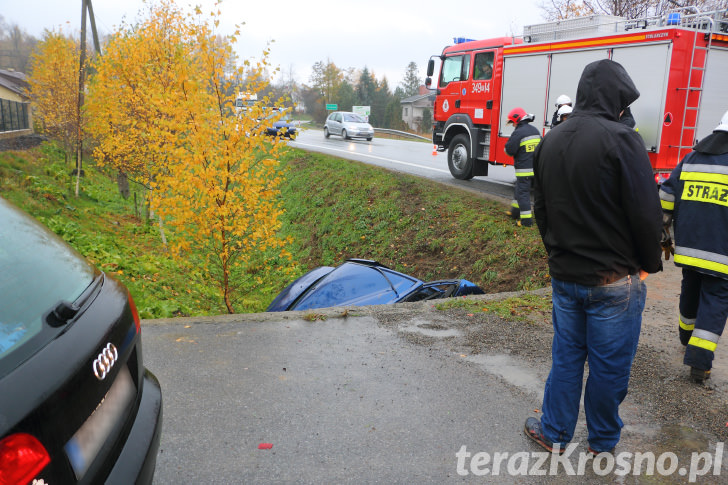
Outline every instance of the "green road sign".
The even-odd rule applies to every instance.
[[[326,110],[336,110],[338,109],[338,105],[336,104],[327,104],[326,106]]]

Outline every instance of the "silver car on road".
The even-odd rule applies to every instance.
[[[325,122],[324,131],[324,135],[327,139],[331,135],[340,135],[343,139],[358,138],[364,138],[368,141],[372,141],[374,134],[374,129],[368,122],[357,113],[336,111],[330,114]]]

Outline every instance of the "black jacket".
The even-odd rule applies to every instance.
[[[675,242],[675,264],[728,280],[728,132],[716,131],[695,146],[694,151],[687,155],[673,171],[670,177],[661,187],[660,194],[663,210],[673,215]]]
[[[541,139],[539,130],[530,124],[532,118],[519,122],[510,137],[504,148],[506,153],[514,158],[514,166],[517,177],[533,176],[533,157],[536,147]]]
[[[534,161],[534,206],[536,222],[549,257],[550,274],[556,279],[592,286],[607,284],[643,269],[650,274],[662,270],[660,241],[662,228],[662,212],[653,173],[643,141],[637,132],[618,122],[620,112],[639,97],[638,91],[622,66],[610,60],[600,60],[586,66],[578,86],[574,110],[568,119],[550,131],[536,150]]]

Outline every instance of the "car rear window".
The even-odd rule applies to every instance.
[[[61,301],[74,302],[94,280],[95,270],[77,252],[35,220],[0,197],[0,362],[44,330],[43,317]]]
[[[355,303],[360,304],[380,304],[392,302],[398,295],[406,291],[418,281],[398,273],[392,272],[384,268],[375,268],[355,264],[345,263],[325,277],[322,282],[316,285],[314,290],[304,296],[294,309],[299,310],[345,305]]]

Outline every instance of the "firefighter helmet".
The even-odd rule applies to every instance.
[[[565,116],[566,116],[570,115],[573,110],[572,106],[567,105],[563,105],[558,109],[557,114],[559,121],[564,121],[561,119]]]
[[[715,129],[714,131],[721,131],[728,132],[728,111],[726,111],[722,117],[720,123]]]
[[[507,118],[508,120],[506,124],[511,123],[515,125],[528,114],[522,108],[518,107],[511,110],[508,114]]]
[[[561,94],[557,99],[556,102],[556,107],[558,108],[562,106],[563,105],[571,105],[572,102],[570,98],[566,95]]]

